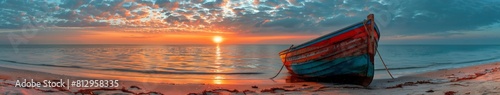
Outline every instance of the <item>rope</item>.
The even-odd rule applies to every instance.
[[[394,78],[391,73],[388,69],[388,68],[385,63],[380,54],[377,49],[376,51],[379,56],[379,57],[383,64],[386,70],[392,79],[394,79]]]
[[[282,66],[278,73],[274,76],[269,79],[273,79],[279,75],[285,65],[285,64],[287,60],[287,58],[286,58],[288,54],[288,52],[286,53],[284,58],[285,58]],[[291,45],[288,50],[289,52],[290,50],[294,45]]]
[[[394,78],[392,74],[391,74],[389,70],[381,56],[380,53],[379,53],[377,48],[375,48],[375,52],[377,53],[385,68],[388,73],[393,80]],[[372,33],[369,32],[366,26],[365,27],[365,31],[368,32],[368,33],[370,37],[373,41],[377,41],[376,38],[375,40],[372,34]],[[367,24],[365,23],[369,20],[366,20],[362,23],[364,23],[365,26]],[[374,46],[378,46],[377,43],[373,43],[376,45]],[[373,21],[372,23],[374,23]]]

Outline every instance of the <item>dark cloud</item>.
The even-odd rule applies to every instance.
[[[301,26],[304,22],[304,20],[295,18],[288,18],[284,19],[281,19],[269,22],[262,25],[264,27],[279,27],[290,28],[301,27]]]
[[[82,5],[87,4],[91,2],[91,0],[64,0],[64,1],[60,3],[63,3],[58,6],[62,8],[73,9],[77,9],[81,7]]]
[[[400,3],[406,6],[400,10],[403,11],[398,15],[403,15],[400,17],[395,17],[390,29],[394,31],[398,31],[402,34],[412,35],[413,34],[431,33],[436,32],[459,31],[466,31],[478,29],[480,27],[489,25],[500,22],[500,10],[499,1],[491,0],[492,1],[486,0],[481,1],[465,0],[443,1],[429,0],[413,0]]]
[[[76,20],[80,18],[78,12],[73,10],[74,11],[71,11],[63,12],[59,14],[55,14],[54,17],[56,17],[60,19],[64,19],[67,20],[72,21]]]
[[[63,27],[73,27],[77,26],[82,27],[100,27],[109,26],[109,23],[105,22],[97,22],[81,21],[69,21],[65,22],[61,22],[55,23],[56,26]]]
[[[38,26],[42,23],[46,22],[50,22],[49,21],[48,19],[39,19],[41,18],[45,18],[50,17],[50,14],[46,14],[52,12],[53,12],[57,9],[55,4],[45,2],[41,1],[32,1],[12,0],[4,0],[0,1],[0,28],[5,29],[17,29],[27,25]]]

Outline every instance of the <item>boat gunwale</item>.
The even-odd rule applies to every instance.
[[[303,43],[299,45],[293,47],[289,49],[284,50],[279,53],[281,56],[284,53],[293,52],[293,51],[301,49],[316,43],[326,40],[328,38],[334,37],[336,35],[342,34],[350,31],[360,27],[365,26],[363,21],[360,22],[356,23],[343,28],[331,33],[329,33],[320,37],[314,39]],[[367,24],[371,24],[371,21],[368,21]],[[378,29],[376,29],[376,30],[378,34]]]

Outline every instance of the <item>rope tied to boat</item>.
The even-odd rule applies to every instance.
[[[289,52],[294,45],[291,45],[288,50],[289,51],[285,54],[284,59],[285,57],[284,62],[284,63],[278,73],[274,76],[269,79],[273,79],[279,75],[285,65],[285,64],[287,60],[287,58],[286,58]]]
[[[373,48],[375,49],[375,53],[377,53],[386,70],[392,79],[394,79],[393,75],[391,73],[386,65],[377,48]],[[371,34],[374,32],[369,33],[371,32],[367,30],[369,29],[365,26],[364,25],[365,30],[368,34],[372,40],[373,41],[377,41],[374,37],[373,35],[375,34]],[[369,20],[364,20],[363,24],[366,25],[368,21]],[[378,47],[378,44],[377,43],[373,43],[375,44],[373,45]],[[370,23],[374,24],[373,18],[372,17],[372,22]]]

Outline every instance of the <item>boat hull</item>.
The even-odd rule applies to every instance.
[[[373,15],[369,15],[367,20],[350,26],[335,32],[326,35],[302,44],[280,52],[280,56],[282,59],[283,63],[293,77],[298,78],[302,78],[308,80],[313,80],[338,82],[356,84],[367,86],[371,83],[374,75],[374,56],[376,51],[378,40],[380,35],[373,19]]]
[[[373,71],[374,65],[370,60],[369,55],[363,53],[363,55],[338,58],[334,60],[328,61],[313,61],[303,64],[291,64],[290,69],[294,71],[295,78],[300,78],[311,81],[332,82],[343,83],[363,85],[369,85],[373,79],[374,73],[374,69]]]

